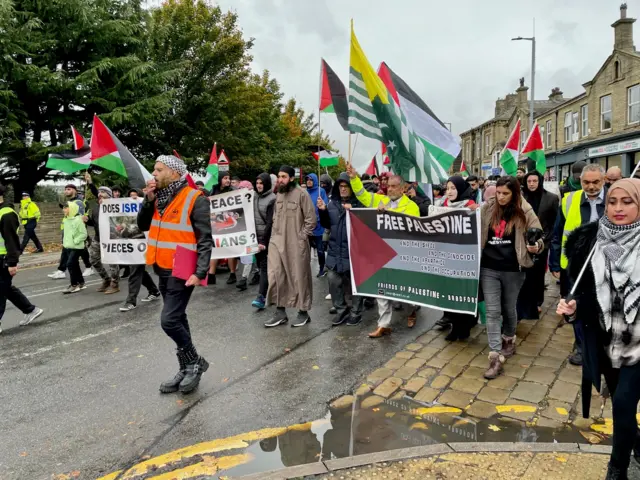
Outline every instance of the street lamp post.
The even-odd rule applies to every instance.
[[[536,45],[535,34],[531,37],[521,37],[512,38],[512,41],[517,41],[524,40],[532,42],[532,49],[531,72],[531,92],[530,105],[529,126],[528,133],[530,133],[533,127],[534,111],[535,87],[535,53]]]

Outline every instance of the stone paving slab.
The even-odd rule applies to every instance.
[[[358,387],[358,400],[363,408],[373,408],[386,398],[400,398],[406,395],[426,404],[444,405],[465,410],[464,415],[484,419],[494,416],[512,421],[528,422],[532,425],[555,427],[574,422],[577,428],[589,430],[594,420],[606,427],[605,418],[611,418],[611,401],[604,404],[598,394],[592,398],[591,419],[581,419],[581,402],[580,398],[581,368],[570,365],[567,360],[573,341],[573,329],[554,313],[558,295],[555,281],[551,281],[540,318],[536,321],[528,320],[519,323],[517,329],[520,343],[514,356],[506,360],[503,374],[493,380],[485,380],[483,375],[489,364],[487,356],[488,348],[485,327],[479,324],[473,328],[469,340],[449,342],[444,339],[448,332],[434,329],[424,333],[367,377],[366,382]],[[367,389],[375,395],[372,400],[366,397]]]

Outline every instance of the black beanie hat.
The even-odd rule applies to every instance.
[[[279,172],[283,172],[288,174],[291,178],[295,177],[295,170],[293,167],[286,165],[282,165],[279,170]]]

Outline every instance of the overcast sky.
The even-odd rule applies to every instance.
[[[430,0],[219,0],[221,7],[238,11],[240,25],[246,36],[255,38],[253,67],[257,72],[267,68],[281,85],[286,96],[296,98],[308,112],[317,111],[319,95],[319,67],[322,56],[348,86],[349,60],[349,21],[353,17],[359,42],[375,69],[383,60],[419,94],[443,122],[450,122],[454,133],[458,134],[493,117],[495,99],[516,90],[520,76],[530,85],[531,42],[510,42],[511,37],[531,36],[535,17],[537,45],[536,64],[536,99],[546,99],[552,87],[560,87],[567,98],[582,92],[582,84],[593,77],[613,48],[613,30],[610,26],[619,16],[620,1],[598,0],[479,1],[475,0],[440,1]],[[323,113],[320,126],[334,140],[336,148],[346,157],[347,136],[333,115]],[[361,162],[371,158],[378,148],[377,142],[359,137],[354,155]],[[640,16],[640,3],[629,2],[628,17]]]

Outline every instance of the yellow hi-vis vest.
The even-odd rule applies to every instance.
[[[562,236],[562,245],[560,263],[562,269],[566,269],[568,266],[568,259],[565,252],[565,246],[569,235],[577,228],[581,226],[582,222],[580,209],[583,195],[583,190],[577,190],[579,191],[570,192],[565,195],[562,200],[562,212],[565,219],[565,223]]]
[[[5,240],[2,236],[1,231],[0,234],[0,256],[3,256],[7,254],[6,243],[5,245]],[[0,209],[0,220],[6,213],[11,213],[15,214],[15,212],[12,208],[8,207],[5,207]]]

